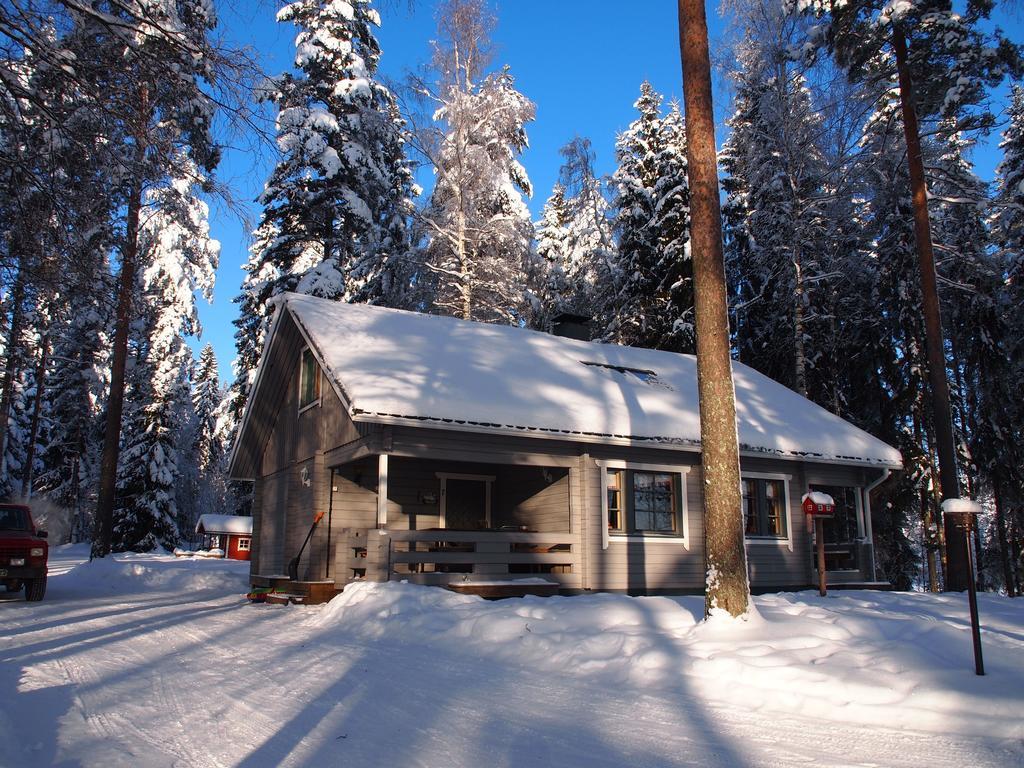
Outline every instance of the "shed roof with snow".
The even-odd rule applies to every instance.
[[[226,534],[252,536],[253,518],[249,516],[210,514],[202,514],[198,520],[195,532],[201,534],[221,535]]]
[[[457,430],[599,442],[642,444],[698,450],[700,443],[696,359],[691,355],[576,340],[524,329],[364,305],[353,305],[294,293],[278,297],[278,313],[267,339],[264,359],[274,340],[274,331],[286,313],[294,320],[353,421],[400,424]],[[899,468],[902,456],[896,449],[747,366],[733,362],[739,441],[744,454]],[[260,388],[261,362],[239,434],[241,444]]]

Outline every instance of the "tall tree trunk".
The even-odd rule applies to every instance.
[[[801,396],[807,397],[805,348],[804,339],[804,288],[802,274],[799,244],[794,249],[793,263],[795,272],[794,297],[794,388]]]
[[[1016,585],[1009,547],[1005,517],[1003,508],[1002,491],[999,480],[995,480],[993,484],[993,491],[995,514],[1001,561],[1005,584],[1008,596],[1012,597],[1016,596]]]
[[[928,578],[927,583],[929,592],[940,592],[936,559],[938,551],[936,527],[933,518],[933,507],[931,495],[926,486],[920,486],[919,493],[920,513]],[[924,433],[919,402],[915,402],[915,411],[913,417],[913,425],[915,440],[918,445],[924,446]],[[934,476],[934,468],[929,460],[930,475]],[[930,453],[925,454],[930,457]]]
[[[21,370],[22,335],[24,328],[24,305],[26,289],[26,271],[22,254],[19,258],[19,267],[11,295],[11,321],[5,346],[4,374],[0,388],[0,474],[6,476],[6,460],[9,435],[9,423],[13,402],[14,382]]]
[[[40,357],[35,374],[35,383],[36,391],[34,399],[33,410],[30,432],[30,439],[27,446],[26,459],[22,479],[21,496],[26,499],[31,497],[34,471],[35,450],[38,437],[46,375],[49,355],[49,331],[42,336]]]
[[[459,262],[461,282],[459,286],[462,304],[462,319],[472,320],[472,296],[471,273],[466,244],[466,235],[465,214],[460,204],[460,208],[457,217],[457,257]]]
[[[705,617],[714,609],[724,609],[734,617],[746,613],[749,603],[749,584],[745,557],[735,396],[730,357],[728,313],[707,30],[704,0],[678,0],[691,214],[691,248],[694,279],[695,323],[704,500],[706,584]]]
[[[140,88],[138,120],[135,136],[135,156],[132,170],[134,174],[128,198],[125,237],[121,252],[122,257],[119,284],[109,392],[105,422],[104,441],[101,461],[95,527],[90,557],[106,557],[111,550],[116,483],[123,409],[128,338],[137,271],[139,223],[142,200],[142,184],[143,162],[146,150],[146,128],[150,113],[148,87]]]
[[[893,47],[896,61],[913,205],[915,238],[919,260],[923,309],[926,333],[926,347],[934,426],[936,432],[942,499],[959,498],[960,491],[945,358],[941,317],[938,297],[935,264],[927,205],[927,192],[917,117],[913,102],[913,86],[907,62],[907,45],[904,31],[899,24],[893,24]],[[948,523],[945,527],[947,550],[947,569],[944,573],[946,590],[961,591],[967,588],[968,568],[965,551],[965,531]]]

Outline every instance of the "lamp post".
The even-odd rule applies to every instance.
[[[976,675],[985,675],[980,634],[980,624],[977,601],[975,565],[971,533],[977,516],[981,509],[980,505],[969,499],[954,498],[943,501],[941,506],[947,525],[952,526],[963,532],[963,539],[965,546],[965,555],[968,572],[967,584],[970,610]]]

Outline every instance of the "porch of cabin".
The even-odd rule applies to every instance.
[[[377,581],[400,580],[429,585],[438,585],[495,597],[516,594],[549,594],[580,587],[580,521],[571,504],[571,467],[562,466],[480,463],[381,455],[365,458],[328,469],[329,498],[323,540],[332,577],[339,585],[362,579]]]

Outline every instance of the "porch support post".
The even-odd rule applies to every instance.
[[[377,525],[378,529],[383,529],[387,527],[387,507],[388,485],[388,455],[381,453],[378,458],[378,484],[377,507]]]

